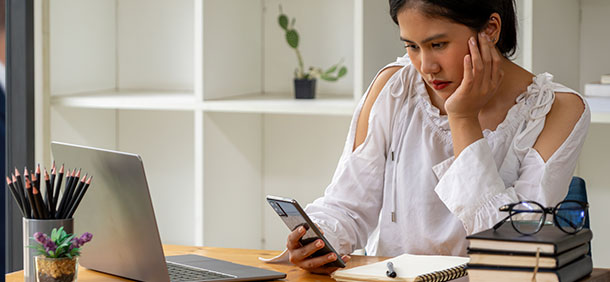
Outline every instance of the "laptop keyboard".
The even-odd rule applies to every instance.
[[[211,281],[230,278],[236,278],[236,276],[226,274],[192,267],[167,261],[167,266],[169,274],[170,281],[174,282],[191,281]]]

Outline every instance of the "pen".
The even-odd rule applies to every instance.
[[[386,275],[391,278],[395,278],[397,275],[394,269],[393,264],[391,261],[387,263],[387,266],[388,270],[386,271]]]

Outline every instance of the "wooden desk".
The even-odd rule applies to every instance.
[[[327,282],[335,281],[328,276],[312,274],[289,264],[267,264],[258,260],[258,256],[267,257],[271,257],[279,254],[279,251],[252,250],[246,249],[236,249],[205,247],[195,247],[171,245],[164,245],[165,256],[188,254],[196,254],[229,261],[241,264],[268,269],[288,274],[286,280],[291,281],[305,281]],[[84,282],[91,281],[98,281],[102,282],[109,281],[131,281],[109,275],[86,269],[79,267],[78,281]],[[594,269],[592,275],[581,281],[610,282],[610,269]],[[386,258],[380,257],[353,256],[351,261],[348,264],[348,268],[380,261]],[[6,282],[23,282],[23,272],[20,271],[6,275]]]

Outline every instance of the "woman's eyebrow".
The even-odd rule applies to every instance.
[[[439,34],[431,36],[422,41],[422,44],[425,44],[429,42],[440,38],[447,37],[447,34],[443,33],[441,34]],[[400,40],[409,43],[416,43],[408,39],[404,38],[401,35]]]

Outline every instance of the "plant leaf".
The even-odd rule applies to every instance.
[[[346,73],[347,75],[347,69],[344,65],[343,67],[341,67],[338,73],[337,78],[343,77]]]
[[[287,42],[290,46],[291,47],[296,49],[298,47],[299,41],[299,36],[296,30],[288,30],[286,33],[286,38]]]
[[[334,65],[332,66],[323,73],[328,74],[335,72],[337,68],[337,65]]]
[[[287,30],[288,28],[288,24],[289,20],[287,16],[284,14],[280,14],[278,18],[279,25],[280,25],[282,29]]]
[[[335,77],[331,76],[332,75],[323,74],[319,77],[322,79],[328,81],[335,81],[339,78]]]
[[[59,237],[59,233],[57,229],[55,227],[52,231],[51,238],[51,240],[55,242]]]

